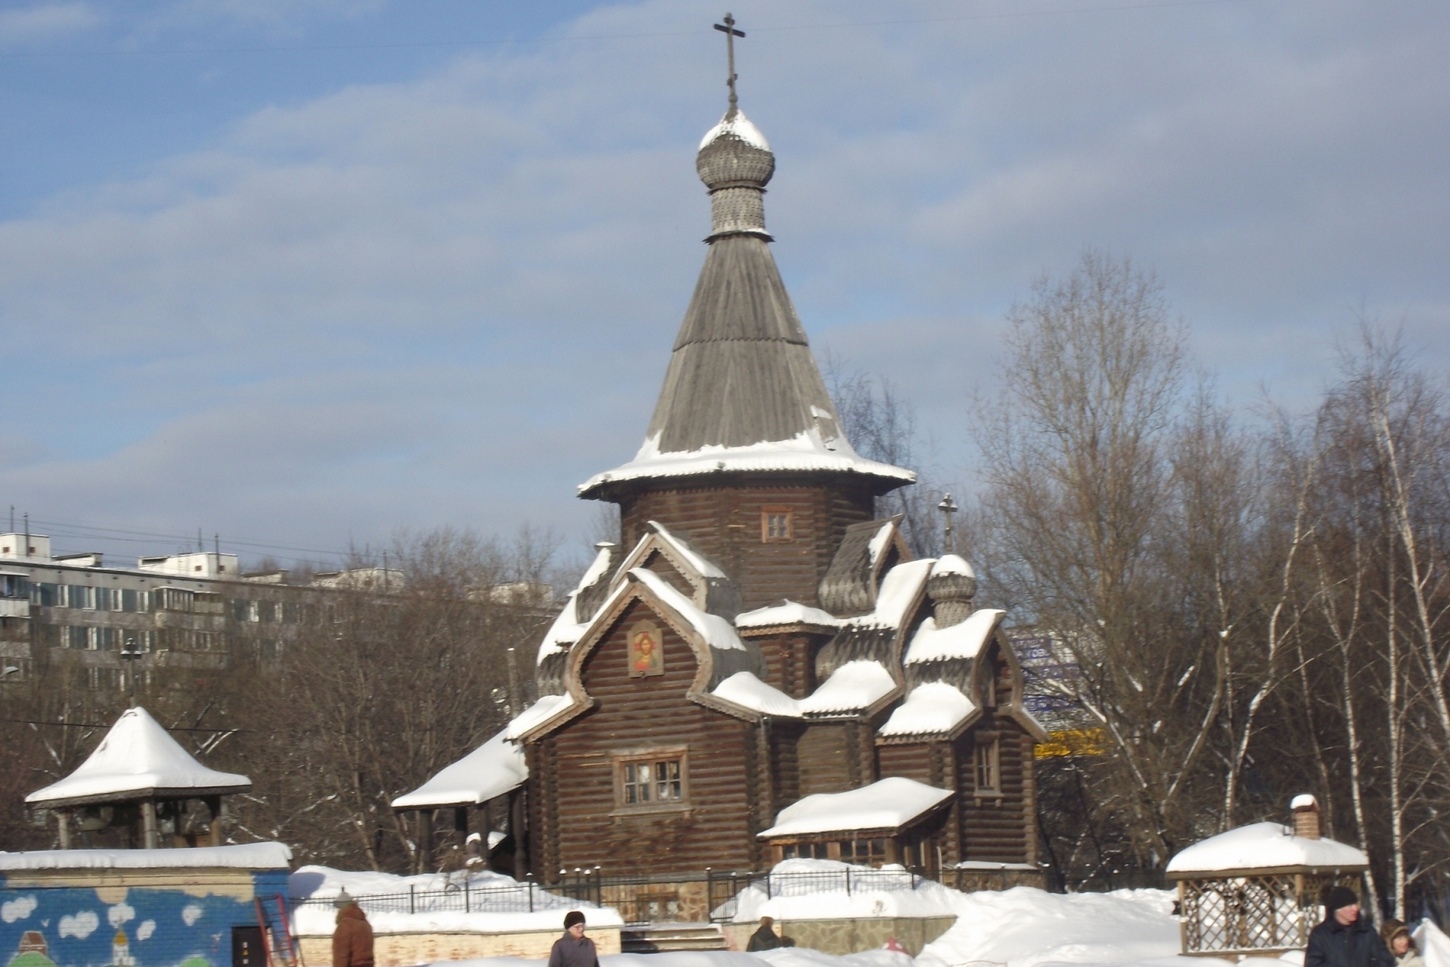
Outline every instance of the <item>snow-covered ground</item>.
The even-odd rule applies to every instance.
[[[1059,895],[1022,887],[1000,892],[962,893],[925,880],[915,889],[872,890],[855,879],[849,896],[842,890],[767,897],[762,890],[750,889],[739,894],[735,920],[749,923],[769,914],[789,932],[790,921],[841,917],[956,916],[955,925],[916,956],[880,949],[840,957],[798,947],[756,953],[689,952],[605,955],[600,967],[765,967],[849,967],[1230,967],[1230,961],[1179,955],[1179,923],[1172,913],[1174,894],[1157,889]],[[561,925],[564,910],[583,907],[592,925],[620,924],[618,912],[551,896],[533,915],[490,911],[468,913],[368,914],[383,929],[419,928],[425,922],[446,928],[471,927],[489,929]],[[294,895],[333,896],[344,886],[354,895],[435,891],[462,882],[462,874],[402,878],[376,873],[345,873],[321,867],[304,867],[292,876]],[[1416,935],[1428,967],[1450,967],[1450,940],[1428,923]],[[471,891],[506,899],[509,886],[524,887],[499,874],[483,873],[468,877]],[[792,860],[775,867],[777,878],[795,872],[814,874],[845,870],[844,864],[818,860]],[[509,957],[454,962],[452,967],[536,967],[543,962]],[[1302,954],[1295,952],[1281,958],[1253,958],[1241,967],[1302,967]],[[325,933],[334,913],[329,905],[307,912],[319,922],[307,925]],[[853,877],[865,871],[852,867]]]

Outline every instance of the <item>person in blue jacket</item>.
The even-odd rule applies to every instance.
[[[1303,967],[1395,967],[1395,960],[1378,932],[1361,916],[1358,898],[1354,891],[1344,886],[1337,886],[1330,891],[1325,902],[1325,919],[1310,932]]]

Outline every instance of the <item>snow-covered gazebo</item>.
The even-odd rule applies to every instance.
[[[90,831],[119,827],[127,846],[136,846],[132,829],[139,822],[142,848],[158,849],[162,832],[174,835],[177,844],[196,846],[221,846],[221,795],[249,791],[252,782],[247,776],[208,769],[186,751],[141,707],[133,707],[123,713],[88,759],[70,775],[25,797],[28,807],[51,810],[58,816],[59,844],[63,850],[71,848],[71,817],[78,814],[80,829]],[[198,801],[205,806],[206,816],[188,811],[189,804]]]
[[[1369,860],[1363,850],[1320,837],[1319,807],[1313,796],[1299,795],[1291,802],[1292,828],[1273,822],[1254,823],[1202,840],[1172,857],[1166,874],[1178,882],[1183,954],[1242,957],[1304,948],[1311,928],[1322,918],[1321,898],[1329,888],[1342,884],[1358,890]]]

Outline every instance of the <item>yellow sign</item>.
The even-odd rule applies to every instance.
[[[1102,728],[1085,729],[1053,731],[1049,733],[1049,741],[1035,745],[1034,757],[1038,759],[1057,757],[1088,756],[1099,756],[1105,753]]]

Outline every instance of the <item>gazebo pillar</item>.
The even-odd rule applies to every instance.
[[[65,810],[55,810],[54,813],[58,822],[58,843],[60,849],[71,849],[70,826],[70,818],[69,811]]]
[[[159,841],[156,804],[154,800],[148,799],[141,802],[140,806],[143,830],[143,849],[159,849]]]

